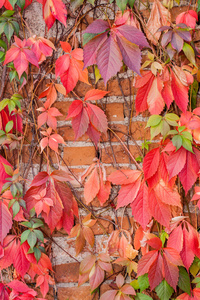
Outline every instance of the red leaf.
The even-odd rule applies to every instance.
[[[156,250],[152,250],[154,251],[151,251],[147,253],[139,260],[138,267],[138,272],[137,276],[140,276],[146,274],[144,273],[148,273],[151,266],[157,259],[158,257],[158,251]]]
[[[184,168],[186,161],[186,154],[187,150],[184,148],[182,146],[179,150],[175,151],[169,155],[167,162],[167,167],[169,174],[169,179],[180,173],[179,172]]]
[[[156,260],[154,261],[149,269],[148,273],[149,283],[152,291],[156,286],[158,286],[159,285],[163,278],[162,271],[163,259],[160,253],[158,253],[158,256]]]
[[[135,183],[124,185],[122,186],[119,192],[118,197],[117,205],[116,209],[126,206],[134,201],[138,193],[141,183],[141,179],[139,179],[134,182]]]
[[[170,247],[175,249],[180,253],[181,249],[182,251],[183,245],[183,233],[181,225],[178,226],[178,227],[173,230],[170,234],[167,244],[167,247]]]
[[[90,121],[95,128],[99,131],[105,133],[106,133],[108,125],[107,124],[107,119],[105,114],[98,106],[91,104],[88,103],[87,106],[88,113]]]
[[[91,101],[98,100],[102,98],[107,94],[109,93],[108,91],[104,91],[96,89],[91,89],[93,90],[89,90],[86,94],[84,100],[85,101]]]
[[[8,209],[6,205],[0,201],[0,241],[2,245],[4,239],[8,233],[12,226],[12,216]]]
[[[151,218],[151,215],[149,207],[148,194],[148,190],[147,186],[145,182],[143,182],[135,199],[133,203],[131,203],[132,213],[136,221],[145,229]]]
[[[131,42],[122,36],[118,35],[117,36],[117,42],[123,58],[124,63],[132,70],[138,74],[140,74],[141,55],[141,52],[139,46]],[[131,26],[133,29],[137,29],[135,28]],[[123,26],[127,26],[129,25],[125,25]]]
[[[164,252],[163,254],[163,259],[164,273],[164,277],[170,286],[172,286],[175,291],[176,291],[176,287],[178,283],[179,274],[179,270],[177,266],[172,263],[168,258]]]
[[[188,151],[186,153],[186,162],[183,168],[178,175],[185,191],[185,194],[187,194],[190,189],[196,181],[196,180],[198,176],[199,167],[195,154],[192,153]]]
[[[148,152],[144,159],[143,163],[143,167],[145,178],[146,179],[150,178],[151,177],[155,174],[157,170],[159,165],[160,155],[160,149],[158,148],[156,148]]]
[[[135,170],[125,170],[121,169],[123,170],[118,170],[114,172],[109,175],[108,180],[112,182],[113,184],[118,185],[126,185],[132,183],[134,183],[141,175],[141,171]]]
[[[48,28],[48,30],[52,27],[56,19],[59,21],[66,27],[67,12],[66,8],[64,4],[61,0],[42,0],[43,8],[43,17]]]
[[[91,174],[87,180],[84,187],[84,197],[86,201],[86,204],[89,204],[97,195],[99,191],[100,187],[99,177],[98,175],[97,168],[94,168]]]
[[[160,250],[162,248],[162,244],[161,240],[157,237],[153,238],[149,239],[151,240],[147,240],[147,244],[153,248],[157,250]]]
[[[149,111],[152,114],[160,114],[162,111],[165,105],[161,92],[163,87],[163,84],[160,78],[160,76],[156,76],[153,81],[147,97],[147,103]]]
[[[135,87],[138,87],[140,89],[137,91],[137,94],[136,94],[135,105],[136,105],[136,112],[138,114],[139,112],[142,112],[148,109],[147,99],[149,92],[150,91],[152,84],[155,77],[151,72],[150,73],[143,73],[145,77],[143,81],[139,80],[139,76],[136,78],[136,84],[135,84]],[[146,82],[145,85],[139,86],[144,83],[143,82]],[[151,76],[150,76],[150,73],[151,73]],[[148,81],[147,81],[148,78]]]
[[[172,78],[171,85],[172,91],[174,98],[175,101],[179,108],[184,112],[186,112],[189,99],[188,98],[188,93],[189,87],[182,84],[179,78],[175,75],[173,71],[171,73]]]
[[[166,227],[168,228],[171,217],[171,213],[170,206],[166,204],[165,205],[157,195],[154,190],[151,190],[150,194],[149,195],[149,204],[150,210],[154,218],[161,224]]]
[[[89,117],[87,112],[85,108],[83,108],[80,114],[73,118],[72,121],[72,126],[75,133],[75,140],[82,136],[87,130],[88,129],[89,121]]]
[[[90,277],[89,281],[92,292],[94,290],[103,282],[104,278],[104,271],[97,265],[95,268],[94,274]]]
[[[170,205],[177,206],[181,208],[182,207],[181,203],[181,199],[179,193],[175,190],[170,189],[169,187],[165,185],[164,181],[161,179],[159,183],[154,187],[154,192],[155,190],[156,194],[163,203]]]
[[[120,50],[117,43],[114,38],[111,34],[101,46],[98,52],[97,58],[96,59],[98,67],[102,76],[104,80],[105,85],[106,84],[108,80],[118,72],[119,72],[122,65],[122,56],[120,52]]]
[[[183,231],[183,247],[180,253],[181,258],[183,262],[183,263],[188,271],[194,259],[195,254],[194,253],[191,247],[192,247],[192,237],[184,226]]]

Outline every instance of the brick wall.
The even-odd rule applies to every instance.
[[[109,81],[106,88],[101,78],[96,85],[94,79],[93,69],[91,67],[90,72],[90,78],[91,86],[79,82],[75,89],[76,94],[83,97],[88,90],[95,87],[99,89],[111,91],[107,96],[98,102],[100,107],[104,110],[107,116],[109,125],[128,146],[130,151],[137,158],[140,154],[143,139],[150,140],[150,131],[145,128],[148,117],[148,113],[136,116],[134,109],[134,99],[135,91],[132,86],[133,78],[133,74],[131,70],[121,71],[118,76]],[[56,286],[50,290],[48,299],[71,300],[79,299],[80,300],[98,299],[98,295],[94,296],[90,294],[89,284],[87,283],[80,287],[77,287],[79,263],[92,249],[88,246],[85,247],[83,252],[76,257],[75,261],[68,253],[75,257],[75,239],[68,237],[64,231],[60,231],[53,234],[53,241],[51,245],[52,252],[51,257],[55,272]],[[60,96],[54,106],[59,109],[63,116],[58,119],[58,132],[64,139],[67,145],[60,147],[61,152],[60,163],[64,168],[69,168],[78,177],[93,161],[97,154],[94,146],[86,134],[77,141],[74,141],[74,133],[71,126],[71,121],[65,121],[69,106],[74,99],[71,93],[66,97]],[[133,163],[115,136],[111,132],[110,136],[103,136],[101,140],[98,156],[99,154],[108,174],[110,174],[116,167],[129,168],[135,168]],[[112,223],[107,220],[120,222],[121,210],[119,209],[116,213],[107,203],[102,207],[99,206],[99,202],[94,200],[89,207],[95,215],[101,217],[93,228],[95,235],[95,250],[102,249],[106,249],[108,235],[114,228]],[[40,4],[34,1],[31,6],[27,8],[25,15],[28,23],[32,32],[39,35],[44,36],[45,28]],[[31,179],[39,170],[40,157],[36,154],[33,158],[31,171],[27,178]],[[174,21],[177,15],[181,12],[186,11],[188,7],[182,2],[181,6],[172,8],[172,20]],[[30,151],[28,143],[23,149],[24,167],[29,163]],[[76,182],[75,187],[75,192],[78,198],[85,204],[83,193],[83,189]],[[133,221],[130,208],[126,212],[129,217],[125,216],[123,220],[123,228],[129,229],[129,224],[128,220]],[[50,38],[56,36],[56,28],[55,24],[48,34]],[[83,216],[88,214],[87,210],[83,209],[80,204],[80,215]],[[105,291],[108,287],[108,281],[100,287],[101,292]],[[148,18],[149,12],[140,8],[141,14]],[[51,154],[52,161],[56,167],[57,161],[53,154]],[[130,111],[133,111],[131,123],[129,117]],[[116,190],[112,191],[111,198],[116,195]],[[154,140],[150,147],[157,145]],[[113,153],[110,142],[111,140],[115,156]],[[32,137],[30,129],[29,141]],[[48,81],[48,79],[41,88],[42,89]],[[198,32],[195,37],[198,39]]]

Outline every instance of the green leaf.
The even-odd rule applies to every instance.
[[[96,64],[95,66],[95,84],[98,82],[101,77],[100,71],[99,70]]]
[[[200,259],[196,257],[195,257],[193,262],[190,268],[190,272],[195,278],[196,275],[200,269]]]
[[[182,146],[187,150],[193,153],[194,153],[192,147],[191,141],[186,138],[182,137]]]
[[[20,30],[19,25],[16,21],[13,21],[11,22],[14,28],[14,29],[18,36],[19,32],[19,28]]]
[[[133,8],[135,1],[136,0],[128,0],[128,2],[131,8]]]
[[[44,237],[43,233],[39,230],[34,230],[34,234],[35,233],[37,238],[41,241],[44,242]]]
[[[5,58],[5,53],[0,51],[0,63],[4,62]]]
[[[162,116],[158,115],[153,115],[149,117],[146,127],[156,126],[161,122],[162,118]]]
[[[129,0],[116,0],[116,3],[122,12],[123,14],[124,12],[124,11],[126,8],[128,1]]]
[[[35,214],[35,208],[34,207],[30,210],[29,215],[30,213],[30,217],[33,217]]]
[[[188,131],[184,131],[181,133],[182,137],[186,138],[191,141],[193,140],[191,133],[188,132]]]
[[[130,284],[135,290],[139,289],[139,284],[137,279],[136,279],[132,281],[131,280]]]
[[[4,41],[0,39],[0,47],[1,47],[5,50],[7,50],[7,46],[5,42]]]
[[[41,257],[41,252],[38,248],[34,247],[34,255],[37,261],[38,263]]]
[[[168,124],[172,126],[178,126],[178,125],[177,121],[179,120],[179,116],[176,116],[178,115],[171,113],[169,113],[164,116],[166,117],[164,117]]]
[[[25,4],[25,0],[17,0],[17,4],[21,9],[22,11],[24,8]]]
[[[176,135],[172,138],[172,142],[175,147],[176,147],[176,152],[182,145],[182,137],[180,135]]]
[[[21,235],[21,244],[23,244],[27,239],[31,231],[29,230],[25,230]]]
[[[9,176],[13,176],[13,170],[11,166],[6,164],[3,164],[5,171]]]
[[[27,241],[30,247],[33,249],[33,248],[37,242],[37,238],[35,233],[32,231],[31,231],[28,237]]]
[[[4,32],[9,42],[10,42],[10,40],[14,32],[14,27],[11,22],[7,22],[4,27]]]
[[[189,295],[190,295],[190,278],[188,273],[185,268],[181,266],[180,268],[179,266],[179,279],[178,284],[179,288],[185,292]]]
[[[8,207],[10,210],[10,208],[16,200],[17,199],[11,199],[9,202]]]
[[[95,0],[88,0],[88,2],[94,6],[94,4]]]
[[[164,245],[167,238],[168,240],[169,236],[164,230],[163,230],[161,234],[160,238],[162,242],[162,246],[164,247]]]
[[[15,202],[12,207],[13,213],[13,218],[17,215],[20,209],[20,205],[19,205],[18,201],[15,201]]]
[[[83,36],[83,46],[86,44],[92,39],[96,36],[100,34],[99,32],[99,34],[85,33]]]
[[[11,99],[3,99],[0,103],[0,111],[1,111],[6,107],[10,100]]]
[[[197,11],[198,13],[200,10],[200,0],[198,0],[198,4]]]
[[[5,129],[6,133],[10,132],[12,129],[14,124],[13,121],[10,121],[6,124]]]
[[[14,71],[10,71],[9,73],[10,81],[11,83],[13,79],[16,78],[18,81],[18,75],[15,69]]]
[[[163,280],[155,289],[155,290],[157,294],[160,299],[161,300],[169,300],[174,291],[172,287],[165,281],[167,280]]]
[[[32,226],[30,222],[26,221],[22,222],[19,224],[29,228],[32,228]]]
[[[84,0],[71,0],[71,5],[74,12],[79,6],[81,6],[83,4]]]
[[[163,124],[163,121],[162,121],[157,125],[155,126],[151,126],[150,132],[151,134],[151,140],[156,136],[159,134],[160,134]]]
[[[15,108],[15,102],[11,100],[8,102],[9,115],[10,113],[11,115],[11,113]]]
[[[149,283],[148,274],[144,274],[144,275],[138,277],[138,281],[140,290],[141,293],[143,291],[149,287]]]
[[[199,288],[200,286],[200,277],[196,277],[192,282],[192,283],[196,283],[196,288]]]
[[[0,16],[7,17],[11,17],[15,12],[16,11],[11,10],[7,10]],[[9,0],[9,1],[12,6],[12,2]]]
[[[161,133],[163,136],[164,137],[167,135],[170,130],[170,127],[168,123],[164,120],[163,119],[162,124]]]
[[[6,24],[6,22],[0,22],[0,36],[4,31],[4,27]]]
[[[137,293],[135,297],[135,300],[153,300],[151,297],[145,294],[139,293]]]
[[[13,184],[10,186],[10,190],[11,192],[13,197],[15,197],[17,194],[17,189],[15,184]]]
[[[185,55],[190,62],[195,66],[196,66],[195,55],[193,48],[187,43],[184,42],[183,49],[182,49]]]

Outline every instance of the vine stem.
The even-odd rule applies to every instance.
[[[138,169],[142,171],[143,173],[143,171],[142,167],[138,164],[136,160],[128,149],[124,143],[120,138],[112,129],[108,127],[108,130],[110,130],[120,142],[126,151],[134,162]]]

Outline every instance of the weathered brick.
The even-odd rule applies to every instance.
[[[125,151],[122,145],[113,145],[114,155],[115,153],[115,158],[117,163],[133,163],[133,161],[132,161],[130,157],[130,160],[127,151]],[[101,152],[101,156],[102,162],[107,163],[115,163],[111,147],[104,147]],[[140,156],[140,152],[139,152],[137,147],[132,145],[130,145],[129,148],[130,153],[136,158],[136,157]]]
[[[110,103],[106,105],[106,114],[109,122],[110,121],[124,121],[124,104],[122,103]]]
[[[90,287],[88,286],[82,286],[78,287],[59,287],[58,290],[58,300],[68,300],[66,299],[73,300],[92,300],[94,296],[90,294]]]
[[[78,282],[79,272],[79,263],[69,263],[67,264],[59,265],[54,267],[55,274],[55,278],[57,283],[65,283],[74,282]]]
[[[90,146],[85,146],[87,147],[82,146],[84,147],[65,147],[64,150],[64,159],[68,164],[72,166],[81,165],[90,165],[93,161],[93,160],[96,156],[96,152],[94,147]]]

